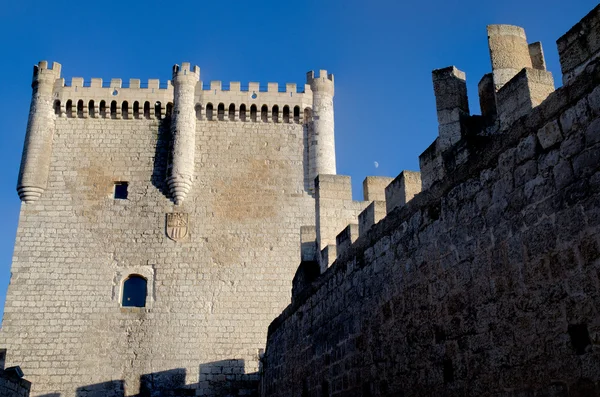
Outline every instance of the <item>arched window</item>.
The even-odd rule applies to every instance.
[[[224,113],[225,111],[223,102],[218,105],[218,119],[219,121],[223,121],[224,119]]]
[[[310,108],[305,108],[304,113],[304,122],[307,123],[311,121],[312,121],[312,112]]]
[[[95,104],[94,100],[90,100],[88,104],[88,111],[89,117],[95,118],[96,117],[95,108]]]
[[[254,104],[252,104],[250,109],[251,121],[256,122],[257,120],[257,106]]]
[[[162,120],[162,105],[160,101],[157,101],[155,104],[155,117],[160,120],[161,118]]]
[[[235,121],[235,106],[232,102],[232,104],[230,104],[228,114],[230,122],[231,121]]]
[[[293,116],[295,124],[300,122],[300,108],[299,106],[295,106],[294,108],[294,112]]]
[[[79,118],[83,118],[84,116],[83,111],[84,113],[84,107],[83,100],[79,100],[77,104],[77,117]]]
[[[146,303],[147,289],[147,282],[146,278],[136,274],[132,274],[123,282],[122,305],[124,307],[145,307]]]
[[[267,122],[268,120],[268,109],[267,105],[263,105],[261,108],[261,121],[263,122]]]
[[[239,117],[242,122],[246,121],[246,106],[245,104],[241,104],[240,106],[239,113]]]
[[[213,119],[213,105],[212,103],[208,103],[206,107],[206,114],[207,120],[212,121]]]
[[[150,105],[148,101],[147,100],[144,104],[144,118],[149,119],[150,117]]]
[[[60,116],[61,112],[61,104],[60,100],[56,100],[55,102],[54,100],[54,109],[55,115]]]
[[[173,104],[169,102],[166,107],[166,117],[169,118],[172,116]]]
[[[196,117],[197,120],[201,120],[202,116],[202,105],[198,103],[195,107]]]
[[[99,108],[99,113],[101,118],[106,118],[106,103],[103,99],[100,103]]]
[[[70,100],[69,99],[66,103],[66,117],[71,118],[73,117],[72,110],[72,101]]]
[[[290,121],[290,110],[288,105],[285,105],[283,109],[283,122],[285,123],[289,123]]]
[[[129,106],[127,101],[124,101],[122,104],[122,115],[123,119],[129,119]]]
[[[138,119],[140,118],[140,114],[139,103],[138,101],[135,101],[133,105],[133,117],[134,119]]]
[[[116,101],[112,101],[110,107],[110,116],[112,119],[116,119],[117,115],[117,103]]]
[[[279,122],[279,109],[278,105],[274,105],[272,109],[272,121],[276,123]]]

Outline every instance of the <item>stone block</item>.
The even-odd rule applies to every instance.
[[[386,197],[386,212],[390,213],[394,208],[403,206],[422,190],[421,172],[410,171],[404,170],[388,186],[385,191]]]
[[[385,217],[387,213],[385,201],[373,201],[360,213],[358,218],[359,222],[359,235],[362,236],[375,224]]]
[[[367,176],[363,182],[363,193],[364,201],[385,201],[385,189],[393,180],[393,178],[387,177],[371,176]]]

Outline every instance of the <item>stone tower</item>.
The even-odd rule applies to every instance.
[[[312,183],[318,174],[336,174],[335,142],[334,135],[334,112],[333,108],[334,86],[334,79],[333,74],[328,74],[326,70],[320,70],[318,78],[313,71],[307,73],[307,83],[310,87],[313,93],[312,116],[312,134],[309,140],[310,170],[310,180]]]
[[[289,303],[293,277],[299,257],[300,228],[315,221],[315,198],[310,186],[318,172],[335,173],[333,138],[333,76],[323,72],[320,78],[310,78],[307,85],[267,83],[201,83],[199,67],[184,63],[174,66],[171,81],[112,80],[73,78],[68,83],[60,76],[60,65],[41,62],[34,68],[33,95],[18,189],[22,204],[0,341],[0,347],[7,347],[7,366],[19,364],[32,384],[32,396],[59,394],[63,397],[186,395],[255,395],[260,355],[265,345],[268,324]]]

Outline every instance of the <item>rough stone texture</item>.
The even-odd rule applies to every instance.
[[[346,228],[341,231],[336,237],[336,253],[338,257],[342,255],[348,247],[349,247],[355,242],[358,237],[359,233],[359,224],[349,224]]]
[[[359,235],[366,233],[371,227],[382,219],[386,216],[386,201],[373,201],[360,213],[358,217],[359,225]]]
[[[600,396],[600,153],[600,64],[592,62],[580,75],[512,125],[500,135],[466,137],[444,155],[448,157],[464,152],[469,154],[451,173],[400,209],[393,211],[354,243],[311,287],[270,325],[262,384],[265,396],[552,396]],[[572,121],[566,130],[559,122],[567,113]]]
[[[20,378],[13,372],[5,370],[6,349],[0,349],[0,396],[5,397],[29,397],[31,384],[30,382],[24,379]]]
[[[533,68],[541,70],[546,70],[546,64],[542,44],[541,42],[535,42],[528,46]]]
[[[511,25],[490,25],[487,27],[488,37],[488,42],[492,67],[493,78],[496,90],[500,89],[518,73],[522,68],[532,68],[532,60],[530,54],[524,29],[520,27]]]
[[[299,259],[299,231],[301,226],[314,224],[315,200],[307,191],[308,169],[306,128],[301,119],[263,121],[218,119],[217,103],[235,103],[235,109],[260,103],[293,109],[313,100],[311,92],[295,93],[295,86],[280,94],[275,86],[251,99],[251,91],[207,91],[197,84],[195,100],[203,105],[196,109],[194,181],[182,205],[174,206],[166,181],[172,153],[169,102],[173,100],[173,88],[139,88],[139,81],[123,89],[120,80],[111,82],[112,89],[92,81],[93,87],[69,87],[60,82],[53,88],[61,103],[56,116],[53,146],[49,156],[47,189],[34,204],[22,204],[0,341],[0,346],[8,348],[7,365],[20,365],[32,384],[32,396],[57,393],[62,397],[145,395],[256,395],[260,349],[264,348],[268,323],[283,309],[290,298],[290,284]],[[145,308],[121,308],[121,283],[131,274],[140,274],[149,281]],[[189,215],[188,233],[176,243],[165,235],[166,213],[182,212]],[[128,199],[113,199],[114,182],[128,181]],[[161,102],[156,113],[144,112],[144,102]],[[216,105],[213,121],[203,112],[210,101]],[[87,113],[77,111],[79,99],[93,110]],[[111,100],[118,100],[120,112],[111,110]],[[136,114],[133,102],[141,104]],[[107,106],[101,113],[101,99]]]
[[[422,190],[421,176],[421,172],[410,171],[404,170],[385,189],[386,207],[386,212],[389,213],[397,207],[401,207],[403,206]]]
[[[437,115],[439,126],[439,137],[437,142],[439,151],[443,151],[455,144],[461,139],[464,133],[464,127],[462,121],[465,115],[469,116],[469,109],[465,73],[452,66],[446,68],[434,70],[432,76],[436,105]]]
[[[577,24],[572,27],[566,34],[559,38],[557,42],[563,77],[563,84],[568,84],[580,73],[584,70],[587,64],[595,60],[600,53],[600,5],[598,5]]]
[[[363,197],[364,201],[385,201],[385,188],[392,182],[394,178],[386,177],[367,176],[363,182]]]
[[[31,383],[24,379],[19,378],[13,375],[8,373],[2,369],[0,369],[0,396],[5,397],[30,397],[30,391]]]
[[[501,124],[504,128],[512,123],[516,120],[529,112],[533,108],[545,100],[554,90],[554,83],[551,73],[543,70],[524,68],[497,92],[496,101],[498,114]]]

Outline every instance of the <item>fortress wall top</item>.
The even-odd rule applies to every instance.
[[[588,64],[600,56],[600,5],[598,5],[579,22],[575,25],[566,33],[557,40],[557,44],[563,77],[563,84],[568,84],[579,74],[583,71]]]
[[[592,61],[571,84],[566,84],[510,125],[502,134],[467,135],[443,154],[450,159],[466,149],[471,155],[436,184],[384,218],[342,253],[335,263],[310,286],[309,292],[289,305],[269,327],[263,381],[267,397],[288,396],[290,389],[315,394],[331,385],[340,385],[336,391],[353,396],[367,390],[383,395],[399,395],[407,390],[416,395],[465,395],[502,394],[511,386],[510,394],[549,394],[560,382],[562,395],[577,394],[585,388],[595,391],[600,378],[597,347],[598,315],[594,308],[599,294],[598,271],[600,224],[598,176],[600,172],[600,61]],[[524,80],[544,82],[543,70],[525,67],[505,89],[519,86]],[[571,329],[580,327],[591,333],[580,349]],[[364,364],[375,357],[386,371],[364,370]],[[595,369],[587,371],[589,361]]]
[[[363,182],[363,201],[385,201],[385,190],[388,185],[392,182],[394,178],[389,177],[373,176],[367,176]]]
[[[524,29],[518,26],[506,25],[490,25],[487,27],[489,48],[496,91],[499,89],[523,68],[527,67],[532,68],[532,63],[531,58]]]
[[[100,78],[92,78],[88,82],[81,77],[73,77],[67,85],[65,78],[60,78],[60,65],[55,63],[54,69],[46,69],[48,63],[44,60],[40,70],[50,70],[55,81],[54,88],[54,99],[60,101],[63,111],[59,115],[64,116],[64,104],[70,99],[74,105],[80,100],[84,102],[86,109],[89,101],[93,101],[97,107],[101,100],[108,104],[115,101],[119,110],[124,102],[128,102],[130,108],[136,101],[142,105],[148,101],[152,107],[159,102],[164,109],[167,103],[173,102],[173,85],[171,80],[162,83],[157,79],[150,79],[143,85],[139,79],[129,79],[128,84],[124,84],[122,79],[114,78],[107,82]],[[238,82],[231,82],[225,89],[220,81],[211,81],[207,87],[202,81],[198,81],[195,90],[195,101],[199,107],[204,109],[210,103],[216,111],[220,103],[227,111],[232,103],[238,111],[242,104],[250,111],[251,106],[255,105],[260,113],[261,108],[266,105],[269,110],[269,119],[275,106],[279,107],[279,113],[283,113],[286,106],[289,110],[290,117],[293,117],[295,108],[299,107],[297,119],[303,119],[305,109],[312,109],[312,92],[309,84],[304,85],[302,91],[298,92],[297,83],[285,83],[285,91],[279,91],[279,83],[267,83],[267,89],[263,90],[260,83],[252,82],[245,86]],[[200,74],[200,69],[196,66],[190,68],[190,63],[182,63],[181,67],[175,65],[173,73],[179,72]]]

